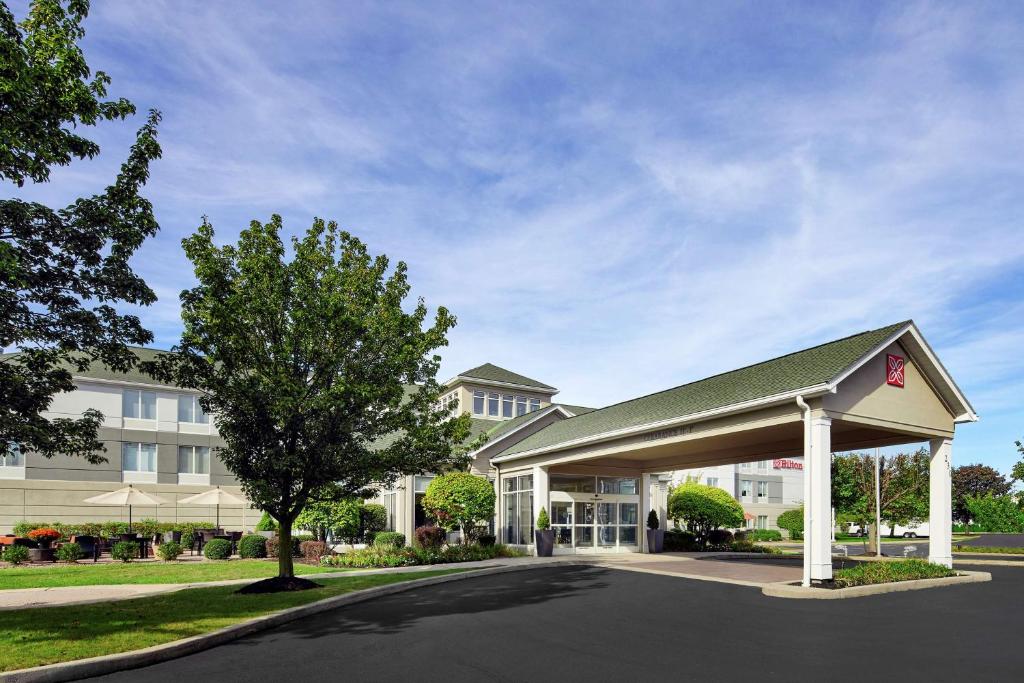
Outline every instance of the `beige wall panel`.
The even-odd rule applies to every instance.
[[[825,396],[824,408],[831,413],[847,414],[853,417],[864,417],[913,427],[954,432],[954,416],[946,407],[905,351],[897,342],[873,358],[840,384],[836,394]],[[905,358],[905,380],[903,388],[887,385],[886,356],[889,352]]]

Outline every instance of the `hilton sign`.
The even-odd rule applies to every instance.
[[[773,469],[784,469],[803,470],[803,464],[794,460],[786,459],[775,459],[773,462]]]

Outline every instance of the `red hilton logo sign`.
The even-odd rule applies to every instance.
[[[892,354],[887,354],[886,384],[900,388],[903,388],[905,379],[905,362],[903,357]]]
[[[784,459],[775,459],[773,462],[773,469],[784,469],[803,470],[803,464],[794,460]]]

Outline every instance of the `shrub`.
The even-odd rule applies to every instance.
[[[417,547],[428,549],[434,549],[439,548],[444,544],[446,537],[446,532],[442,527],[426,525],[415,529],[415,537]]]
[[[74,563],[83,557],[83,551],[79,543],[69,542],[63,544],[57,549],[56,554],[57,559],[62,562]]]
[[[278,531],[278,522],[268,513],[264,511],[261,517],[255,528],[256,531]]]
[[[275,536],[270,538],[265,539],[265,547],[268,558],[277,558],[279,554],[279,550],[280,536]],[[292,547],[292,556],[300,556],[300,545],[303,541],[310,540],[314,540],[312,536],[306,535],[296,535],[291,537]]]
[[[296,518],[293,528],[311,531],[317,540],[326,540],[328,531],[350,543],[354,543],[359,534],[361,503],[357,498],[340,498],[309,503]]]
[[[714,529],[708,532],[707,541],[707,545],[712,548],[717,549],[727,549],[730,544],[734,542],[734,535],[729,530],[723,529]]]
[[[139,543],[131,541],[121,541],[114,544],[111,551],[112,558],[127,563],[131,562],[134,559],[138,558],[140,549]]]
[[[378,532],[365,532],[363,538],[365,545],[372,546],[375,540],[376,536]]]
[[[1024,512],[1017,505],[1012,496],[994,496],[990,493],[985,496],[969,496],[964,500],[974,522],[982,529],[989,532],[1016,533],[1024,532]]]
[[[485,547],[491,547],[495,545],[497,540],[495,535],[489,534],[486,534],[479,536],[478,541],[480,546]]]
[[[473,542],[478,531],[477,526],[479,522],[491,519],[494,514],[496,497],[493,484],[486,479],[467,472],[452,472],[435,477],[429,484],[424,495],[422,504],[424,509],[430,517],[447,530],[451,531],[458,527],[462,529],[463,543],[468,544]]]
[[[157,553],[160,558],[165,561],[172,561],[177,559],[183,552],[183,548],[181,544],[176,542],[171,541],[160,544],[157,548]]]
[[[360,511],[360,516],[363,539],[367,544],[372,543],[373,537],[377,533],[386,529],[387,523],[387,510],[383,505],[370,503],[363,505]]]
[[[753,542],[774,541],[782,541],[782,535],[778,530],[760,529],[752,529],[744,534],[744,538],[740,539],[740,531],[735,536],[735,540],[748,540]]]
[[[480,545],[457,545],[434,549],[407,547],[387,547],[377,546],[321,558],[321,564],[325,566],[340,566],[360,568],[381,568],[487,560],[502,557],[520,557],[526,555],[522,551],[503,545],[484,546]]]
[[[698,550],[699,548],[695,535],[689,532],[677,530],[670,530],[665,533],[664,550],[668,552],[690,552]]]
[[[536,522],[536,530],[546,530],[550,529],[550,519],[545,507],[542,506],[539,512]]]
[[[41,544],[48,544],[61,538],[61,532],[55,529],[47,527],[31,530],[28,534],[29,538]]]
[[[241,558],[263,558],[267,557],[267,538],[261,535],[254,534],[245,536],[238,542],[238,553]]]
[[[797,540],[802,537],[804,520],[804,509],[801,505],[799,508],[788,510],[779,515],[777,519],[777,526],[788,531],[790,539]]]
[[[862,562],[853,567],[837,570],[834,574],[834,582],[837,587],[845,587],[905,581],[920,579],[948,577],[957,575],[955,571],[941,565],[932,564],[920,559],[905,559],[907,560]]]
[[[651,508],[647,517],[646,525],[648,529],[655,530],[659,529],[659,521],[657,511]]]
[[[694,533],[700,545],[704,546],[709,542],[715,544],[710,537],[711,532],[723,527],[739,527],[744,521],[742,506],[725,490],[692,482],[687,482],[675,488],[669,498],[669,515],[674,519],[681,519],[686,522],[688,529]],[[729,541],[733,540],[730,533]]]
[[[300,547],[300,553],[306,561],[312,564],[319,564],[322,557],[328,554],[328,548],[326,542],[313,540],[309,540],[301,542]]]
[[[748,540],[740,540],[738,541],[733,541],[728,547],[730,551],[737,552],[759,553],[766,554],[771,554],[782,553],[778,549],[757,545],[753,542]]]
[[[20,545],[7,546],[7,547],[3,554],[2,559],[10,564],[17,565],[27,561],[29,556],[28,548]]]
[[[374,540],[373,546],[380,548],[400,548],[406,545],[406,539],[404,534],[397,532],[386,531],[377,533]]]
[[[205,544],[203,548],[203,553],[206,558],[212,560],[227,560],[231,555],[231,542],[225,539],[213,539]]]

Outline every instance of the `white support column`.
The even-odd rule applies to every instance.
[[[533,518],[531,526],[535,528],[537,518],[542,506],[546,509],[549,507],[549,476],[547,467],[537,466],[532,467],[533,481]],[[535,545],[533,538],[530,544]],[[550,510],[547,511],[550,518]]]
[[[810,581],[826,581],[832,579],[831,534],[831,418],[819,414],[811,417],[810,432],[810,455],[809,462],[805,463],[805,475],[810,481],[810,489],[809,514],[810,528],[806,529],[805,552],[810,555]]]
[[[668,483],[659,479],[657,486],[657,491],[656,508],[659,516],[660,528],[667,531],[669,529],[668,506]]]
[[[647,537],[647,517],[651,508],[651,475],[648,473],[643,473],[641,477],[640,494],[640,508],[639,512],[640,516],[640,549],[642,553],[649,552]]]
[[[952,439],[943,438],[930,440],[929,519],[929,562],[952,568],[951,540],[952,528],[951,483],[951,461]]]

